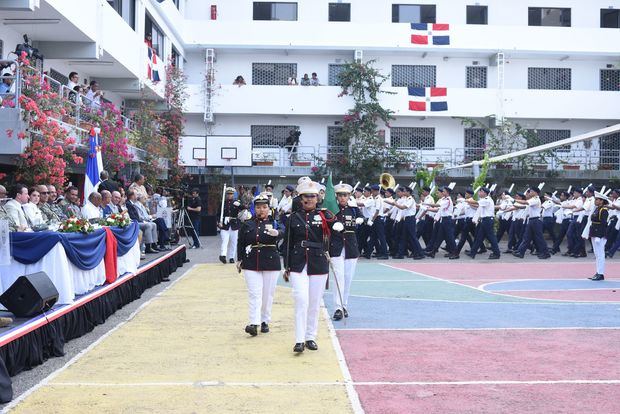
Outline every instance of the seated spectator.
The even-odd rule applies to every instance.
[[[112,198],[112,194],[110,191],[106,190],[101,190],[100,192],[102,199],[102,201],[100,207],[102,210],[103,217],[106,217],[112,214],[111,208],[108,206],[113,203],[111,202]]]
[[[7,191],[5,187],[1,185],[0,186],[0,205],[3,204],[7,196]]]
[[[40,200],[37,206],[40,210],[42,214],[45,223],[59,222],[61,219],[53,208],[49,201],[49,188],[45,185],[37,185],[36,189],[40,195]]]
[[[66,189],[64,198],[58,203],[62,209],[64,214],[67,218],[74,217],[81,218],[81,210],[79,204],[79,196],[77,187],[73,186],[70,186]]]
[[[90,86],[88,92],[86,93],[86,97],[90,103],[91,108],[98,109],[101,105],[101,99],[104,94],[99,88],[99,84],[94,80],[90,82]]]
[[[235,85],[239,87],[246,85],[246,83],[244,79],[240,74],[239,76],[237,76],[233,83],[233,85]]]
[[[310,86],[310,77],[309,79],[307,72],[302,78],[300,83],[302,87],[303,86]]]
[[[170,238],[169,234],[169,230],[163,218],[157,218],[155,214],[150,214],[147,208],[147,200],[143,195],[138,195],[137,199],[139,203],[134,204],[139,210],[141,215],[147,217],[156,224],[158,233],[158,245],[157,249],[161,251],[171,250],[165,246],[169,243]]]
[[[316,73],[314,71],[311,76],[313,77],[310,80],[310,85],[313,86],[318,86],[320,85],[318,77]]]
[[[29,202],[28,188],[22,184],[16,184],[11,190],[9,194],[10,199],[4,206],[5,211],[15,224],[17,231],[31,231],[31,229],[26,216],[22,207],[24,205]]]
[[[56,216],[58,221],[62,221],[67,218],[60,204],[60,200],[57,193],[55,186],[49,184],[47,187],[49,194],[47,204]]]
[[[145,245],[144,252],[150,254],[160,252],[157,248],[157,225],[151,221],[145,209],[140,208],[141,203],[137,200],[137,196],[134,190],[130,189],[127,193],[127,197],[128,197],[126,205],[128,213],[131,219],[139,224],[140,229],[143,234],[143,241]]]
[[[79,76],[77,72],[70,72],[69,77],[68,75],[69,80],[66,86],[71,91],[75,90],[75,86],[79,87]]]
[[[104,210],[104,216],[108,216],[112,214],[117,214],[123,211],[120,205],[121,199],[121,194],[117,191],[113,191],[110,196],[110,201],[105,205]],[[103,193],[108,190],[101,191],[104,198]]]
[[[45,224],[45,220],[43,216],[42,212],[39,207],[40,201],[40,195],[39,191],[35,188],[31,188],[29,192],[30,193],[29,202],[23,205],[22,208],[30,225],[34,227],[35,226],[39,226]]]
[[[101,208],[102,200],[102,195],[94,190],[88,197],[88,202],[84,203],[84,205],[81,210],[82,218],[91,221],[100,219],[104,216]]]
[[[288,80],[288,85],[291,86],[295,86],[299,85],[297,83],[296,77],[289,77]]]

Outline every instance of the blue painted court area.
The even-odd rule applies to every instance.
[[[490,283],[482,287],[483,289],[491,292],[512,291],[538,291],[561,290],[568,290],[613,289],[620,289],[620,281],[607,281],[609,280],[595,282],[588,280],[580,280],[568,279],[562,280],[555,279],[553,280],[520,280],[496,282]]]
[[[530,289],[547,290],[564,289],[582,289],[586,286],[604,288],[620,286],[619,281],[606,281],[600,284],[585,280],[555,280],[507,281],[492,284],[493,289],[488,292],[477,288],[372,263],[359,262],[358,272],[352,286],[348,309],[351,316],[345,321],[334,322],[335,329],[446,329],[557,328],[580,327],[585,328],[620,327],[620,303],[593,303],[529,299],[503,295],[493,291]],[[324,299],[331,315],[334,311],[332,291],[335,287],[332,281]]]

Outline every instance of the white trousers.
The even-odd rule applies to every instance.
[[[220,256],[225,256],[229,259],[236,259],[236,251],[238,234],[238,230],[224,230],[220,230],[221,240],[221,245]]]
[[[271,312],[276,284],[280,271],[260,271],[244,270],[244,276],[248,290],[249,310],[249,324],[258,325],[262,322],[269,323],[271,320]]]
[[[336,280],[332,287],[336,309],[341,309],[348,306],[348,299],[350,292],[351,285],[355,272],[357,262],[357,258],[351,259],[345,259],[345,252],[344,248],[340,256],[331,258]]]
[[[292,290],[295,306],[295,343],[301,343],[310,340],[315,340],[318,328],[318,322],[320,306],[324,291],[328,274],[307,276],[307,266],[300,273],[290,272],[290,280],[292,284]]]
[[[596,273],[604,275],[605,269],[605,246],[607,239],[605,238],[594,237],[591,239],[596,261]]]

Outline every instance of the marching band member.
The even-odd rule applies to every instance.
[[[360,226],[358,229],[358,247],[365,258],[370,259],[373,251],[374,246],[369,245],[370,229],[372,225],[372,217],[374,216],[375,202],[371,195],[371,188],[367,186],[363,188],[363,195],[357,200],[357,204],[360,209],[365,220],[365,224]]]
[[[225,200],[222,206],[223,210],[223,218],[222,222],[218,222],[218,228],[220,229],[221,241],[221,247],[219,259],[225,265],[228,257],[230,263],[235,263],[235,251],[237,244],[239,225],[238,215],[242,208],[240,201],[234,199],[235,188],[231,187],[228,187],[225,192]]]
[[[528,220],[522,241],[517,251],[512,255],[519,258],[524,258],[525,251],[527,250],[532,242],[534,243],[539,259],[546,259],[550,257],[549,251],[546,243],[543,237],[542,230],[542,223],[540,219],[541,213],[540,189],[537,187],[531,187],[526,194],[526,200],[515,201],[515,204],[524,205],[528,216]]]
[[[473,259],[482,245],[486,238],[491,244],[492,253],[489,257],[491,260],[500,258],[500,252],[495,232],[493,230],[493,219],[495,215],[494,203],[489,194],[490,190],[488,188],[484,187],[478,191],[478,201],[476,201],[471,198],[466,200],[467,203],[474,207],[478,207],[478,215],[480,220],[473,245],[470,251],[469,256]]]
[[[301,197],[302,209],[290,216],[286,226],[284,241],[284,258],[285,270],[284,277],[286,281],[290,280],[295,304],[295,345],[293,350],[296,354],[303,352],[306,347],[311,350],[317,350],[316,336],[318,327],[319,310],[329,272],[329,265],[326,253],[330,232],[343,225],[338,226],[334,225],[334,216],[327,210],[321,211],[316,208],[319,189],[319,184],[311,181],[303,181],[297,187],[297,192]]]
[[[252,336],[258,335],[258,324],[262,333],[269,332],[269,323],[271,319],[271,311],[277,280],[281,270],[280,257],[276,246],[278,241],[282,236],[282,232],[277,229],[274,220],[269,217],[269,201],[267,196],[260,194],[253,199],[255,216],[241,224],[237,245],[237,267],[239,271],[243,271],[248,290],[249,308],[249,322],[244,331]]]
[[[438,222],[435,224],[438,228],[432,249],[425,254],[433,259],[438,250],[443,240],[445,240],[446,246],[450,259],[458,259],[459,257],[456,251],[456,246],[454,234],[453,211],[453,203],[450,195],[452,190],[450,187],[446,186],[441,189],[442,198],[436,203],[424,203],[429,206],[428,211],[435,213],[435,220]]]
[[[350,289],[358,258],[360,256],[355,232],[356,226],[363,223],[363,219],[356,209],[352,208],[349,204],[349,200],[353,189],[349,184],[339,184],[334,187],[339,208],[339,212],[336,215],[336,220],[334,227],[340,222],[344,229],[342,232],[334,232],[331,237],[329,250],[335,278],[336,278],[336,285],[334,288],[334,301],[336,310],[333,316],[333,320],[339,320],[348,316],[347,306]]]
[[[572,209],[566,207],[571,203],[569,191],[562,191],[559,198],[552,198],[551,200],[559,207],[555,213],[556,220],[555,221],[559,226],[559,232],[550,252],[553,255],[560,252],[560,246],[566,235],[571,221],[572,213]],[[567,237],[567,241],[570,248],[570,239]]]
[[[605,250],[608,216],[609,212],[607,206],[610,201],[608,197],[601,193],[595,191],[593,194],[595,206],[590,218],[589,236],[591,239],[596,260],[596,274],[588,279],[595,281],[599,281],[604,280],[605,262]]]
[[[383,260],[389,259],[385,231],[385,212],[383,199],[380,194],[380,187],[377,183],[371,186],[372,198],[374,202],[374,206],[372,208],[372,217],[367,221],[367,225],[371,228],[369,246],[370,252],[374,248],[377,253],[376,259]]]

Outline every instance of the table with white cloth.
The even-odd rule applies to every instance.
[[[0,292],[6,291],[19,276],[44,271],[54,284],[59,293],[58,304],[71,304],[76,296],[86,293],[101,285],[115,281],[117,277],[128,272],[136,272],[140,262],[140,247],[138,241],[139,227],[135,222],[125,228],[105,227],[88,234],[48,232],[25,233],[15,232],[10,234],[11,255],[9,264],[0,264]]]

